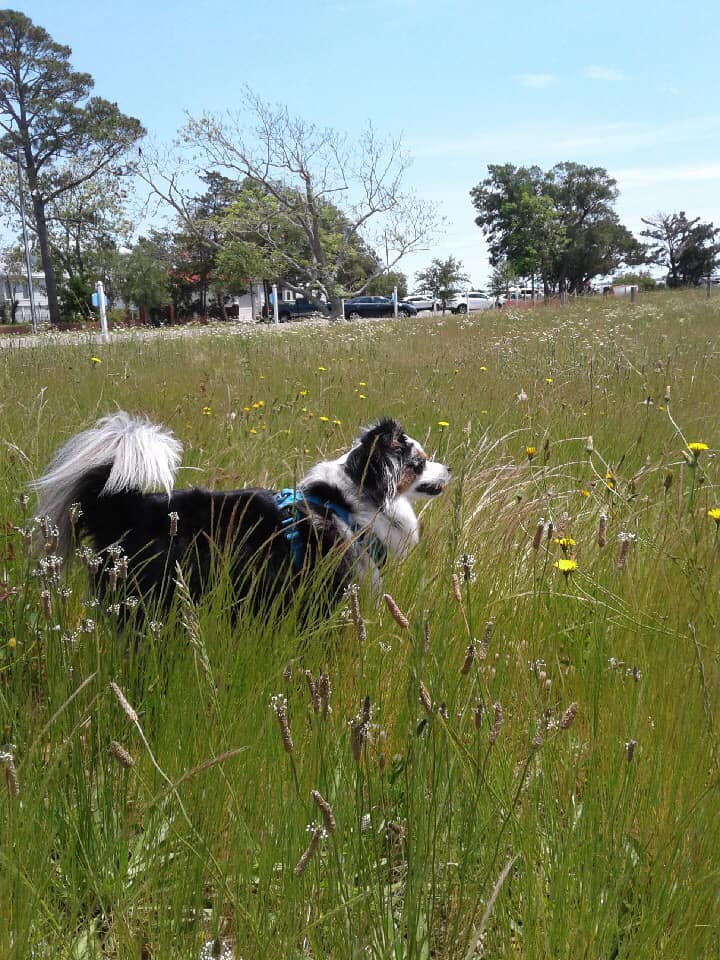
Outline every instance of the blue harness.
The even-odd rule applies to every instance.
[[[280,522],[292,553],[294,571],[297,572],[302,568],[304,560],[304,545],[297,524],[302,517],[292,508],[298,503],[309,504],[323,509],[335,515],[354,532],[359,534],[356,541],[369,555],[377,565],[381,565],[386,561],[387,551],[384,545],[374,534],[367,532],[361,533],[357,524],[353,522],[350,511],[338,504],[307,495],[294,488],[284,488],[275,494],[276,504],[279,510],[288,510],[288,515]]]

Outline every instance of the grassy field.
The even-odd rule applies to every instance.
[[[550,309],[270,332],[12,351],[0,367],[0,758],[0,957],[7,958],[437,958],[717,958],[720,881],[719,523],[707,512],[719,506],[720,300],[660,293],[637,304],[596,300]],[[361,423],[388,413],[454,469],[450,489],[422,513],[423,543],[406,562],[385,568],[384,585],[408,620],[407,626],[361,587],[356,611],[345,609],[313,630],[246,617],[233,627],[222,586],[196,609],[186,604],[133,637],[120,633],[113,612],[97,605],[78,562],[58,582],[26,545],[37,522],[23,491],[62,440],[116,406],[166,422],[186,446],[179,486],[288,485],[313,462],[347,448]],[[329,677],[329,695],[312,701],[321,673]],[[292,746],[281,736],[278,708],[289,724]]]

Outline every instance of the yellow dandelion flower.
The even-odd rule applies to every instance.
[[[245,413],[249,413],[251,411],[251,407],[249,406],[245,406],[244,405],[243,410]]]
[[[364,400],[368,398],[367,397],[366,395],[361,393],[360,395],[359,393],[359,399],[360,399]]]
[[[318,371],[325,372],[327,368],[325,366],[321,365],[318,367]]]
[[[567,577],[569,574],[577,569],[577,561],[563,557],[554,562],[554,567],[557,569]]]
[[[251,435],[255,435],[257,434],[257,430],[255,428],[251,428],[249,432],[250,432]]]
[[[581,497],[586,498],[590,496],[590,491],[586,489],[582,488],[584,489],[580,489],[579,493]]]
[[[364,381],[359,381],[358,386],[362,387],[366,387],[367,385],[368,384]]]
[[[605,482],[606,486],[610,489],[614,489],[616,481],[614,475],[611,471],[606,472]]]
[[[707,444],[702,442],[692,442],[687,445],[689,450],[696,455],[708,450],[709,448]]]
[[[481,372],[486,372],[488,368],[484,365],[483,365],[479,368]]]
[[[342,424],[342,421],[338,419],[333,419],[332,424],[338,426]]]
[[[326,416],[320,416],[318,419],[322,422],[327,423],[325,422],[329,422],[329,418]]]
[[[90,356],[90,361],[94,364],[101,364],[102,360],[99,358],[95,356]]]
[[[564,555],[567,556],[571,550],[576,545],[576,541],[572,537],[564,536],[554,538],[554,543],[560,546]]]
[[[438,420],[438,427],[440,427],[440,429],[444,429],[448,427],[449,426],[449,422],[444,420],[440,420],[439,422]]]
[[[528,460],[532,460],[535,456],[537,452],[536,446],[526,446],[525,450]]]
[[[9,649],[15,649],[17,645],[17,642],[15,637],[10,637],[7,642],[7,645]]]
[[[210,416],[212,413],[212,408],[208,406],[204,406],[202,410],[202,414],[205,416]]]
[[[707,516],[714,520],[715,520],[716,524],[720,527],[720,508],[715,507],[707,511]]]
[[[551,377],[546,377],[545,380],[546,383],[551,384],[553,383],[553,378]]]
[[[303,389],[299,391],[299,396],[301,397],[305,397],[308,395],[309,391],[307,389]]]

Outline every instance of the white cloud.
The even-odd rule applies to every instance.
[[[554,84],[556,79],[553,74],[539,73],[523,73],[515,76],[516,81],[522,86],[528,88],[539,89],[546,88]]]
[[[623,80],[624,76],[619,70],[613,68],[601,65],[589,65],[583,71],[584,76],[592,80],[610,82]]]
[[[418,158],[440,156],[502,155],[516,157],[525,144],[531,145],[534,162],[542,163],[545,156],[556,158],[567,151],[584,155],[574,158],[580,160],[589,155],[594,162],[602,162],[602,158],[614,151],[632,151],[648,149],[662,145],[697,144],[716,136],[720,126],[720,114],[661,124],[655,124],[620,121],[581,126],[564,133],[545,127],[524,126],[521,141],[514,129],[445,141],[425,142],[411,145],[411,152]]]
[[[645,167],[621,169],[612,172],[612,176],[617,180],[621,186],[632,187],[663,183],[680,183],[711,182],[720,181],[720,163],[700,165],[680,165],[672,167]]]

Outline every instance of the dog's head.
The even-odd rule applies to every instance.
[[[392,419],[383,419],[363,429],[354,446],[345,458],[344,469],[349,478],[365,495],[378,503],[403,495],[410,500],[435,497],[442,492],[450,477],[450,470],[446,465],[430,460],[418,441],[406,435],[398,422]]]

